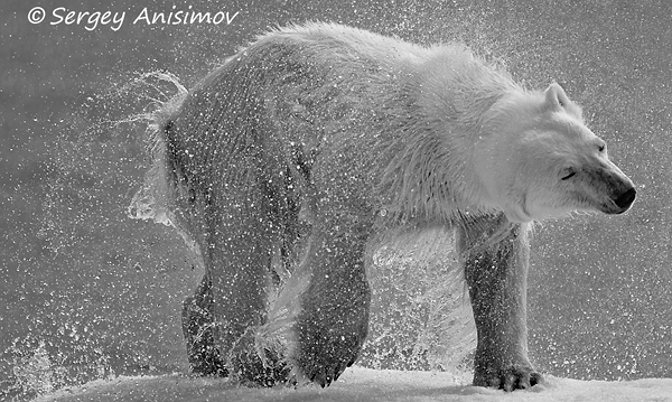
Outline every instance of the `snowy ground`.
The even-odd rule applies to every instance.
[[[36,399],[41,402],[108,401],[166,402],[171,401],[344,401],[549,401],[672,401],[672,379],[648,379],[626,382],[581,381],[547,376],[544,384],[538,385],[527,391],[518,391],[508,394],[497,390],[461,385],[464,379],[456,379],[444,373],[381,371],[359,368],[353,368],[346,371],[337,382],[327,389],[311,386],[294,389],[286,388],[260,389],[235,386],[224,379],[190,378],[180,374],[152,377],[122,377],[106,381],[99,380],[80,387],[64,390]]]

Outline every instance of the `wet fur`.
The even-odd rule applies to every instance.
[[[511,118],[519,118],[522,109],[537,116],[550,101],[580,120],[580,110],[561,92],[528,92],[514,82],[506,72],[478,58],[460,44],[427,48],[340,25],[315,23],[276,30],[263,35],[158,114],[155,124],[155,164],[143,194],[161,193],[161,201],[143,217],[160,216],[192,239],[205,267],[205,277],[195,296],[185,302],[183,324],[191,366],[197,373],[226,375],[258,384],[313,381],[327,386],[356,360],[367,333],[370,290],[365,276],[378,245],[435,228],[455,230],[479,333],[474,384],[512,389],[529,387],[540,379],[527,358],[526,292],[531,214],[527,209],[528,187],[507,189],[504,197],[494,194],[475,165],[478,152],[501,155],[496,138]]]

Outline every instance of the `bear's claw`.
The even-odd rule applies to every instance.
[[[542,376],[537,373],[526,373],[507,373],[504,377],[500,384],[499,388],[507,392],[519,389],[525,389],[530,388],[542,381]]]
[[[543,382],[543,376],[539,373],[535,372],[531,367],[525,366],[518,366],[514,365],[506,368],[501,369],[495,372],[476,374],[473,384],[477,386],[483,386],[501,389],[507,392],[522,389],[527,389]]]
[[[321,368],[317,368],[314,372],[307,376],[311,381],[319,385],[324,388],[332,384],[331,383],[336,381],[345,370],[347,366],[343,364],[339,365],[337,365],[326,367]]]

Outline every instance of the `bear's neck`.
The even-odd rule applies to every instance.
[[[496,70],[469,54],[461,53],[461,49],[445,48],[427,61],[421,70],[404,85],[403,95],[408,118],[402,127],[395,127],[397,145],[390,148],[389,161],[380,181],[381,194],[386,212],[391,212],[391,217],[402,221],[425,220],[450,223],[462,220],[466,214],[500,213],[483,201],[489,198],[473,167],[474,161],[474,148],[478,141],[495,133],[489,131],[487,122],[493,112],[493,107],[508,94],[523,90],[506,75]]]

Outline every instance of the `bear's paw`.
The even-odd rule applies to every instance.
[[[529,365],[513,365],[497,370],[492,370],[485,373],[481,373],[477,372],[474,378],[473,385],[497,388],[509,392],[521,389],[527,389],[543,382],[543,376]]]
[[[254,336],[254,329],[249,329],[238,341],[228,353],[227,365],[229,377],[241,384],[249,386],[257,386],[270,387],[280,384],[287,383],[290,376],[290,369],[278,348],[260,344],[258,337]]]
[[[346,368],[352,366],[357,358],[364,338],[363,334],[356,333],[342,334],[330,334],[320,333],[311,328],[314,331],[305,331],[302,335],[302,343],[295,359],[297,371],[302,374],[296,376],[298,380],[303,380],[312,382],[324,387],[328,386],[339,378]],[[309,335],[312,341],[306,341]]]
[[[345,360],[334,357],[322,357],[324,358],[311,359],[312,361],[303,368],[303,374],[301,377],[309,381],[319,385],[323,388],[331,385],[331,383],[336,381],[346,368],[352,366],[354,363],[355,359]]]

